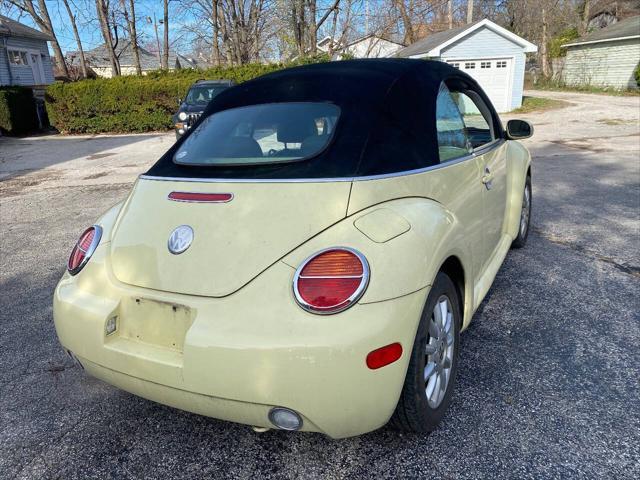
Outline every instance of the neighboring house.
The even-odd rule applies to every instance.
[[[319,51],[326,53],[332,50],[338,60],[345,55],[355,58],[383,58],[392,56],[403,47],[403,45],[374,34],[369,34],[345,45],[339,44],[334,44],[332,49],[332,40],[329,36],[322,39],[317,45]]]
[[[39,97],[44,91],[44,87],[54,82],[53,63],[50,56],[47,42],[53,39],[48,35],[4,16],[0,15],[0,85],[16,85],[34,88],[34,94]]]
[[[571,43],[563,45],[567,50],[563,73],[563,80],[570,85],[589,85],[622,89],[637,88],[634,72],[640,61],[640,16],[635,16],[618,22],[608,27],[593,32]]]
[[[85,57],[88,67],[92,69],[97,76],[109,78],[113,76],[109,54],[105,44],[85,52]],[[121,44],[116,47],[116,54],[119,58],[121,75],[135,75],[136,71],[132,46],[128,40],[121,40]],[[158,55],[138,46],[141,68],[143,74],[159,69],[160,65]],[[169,70],[174,70],[186,68],[197,68],[197,64],[195,60],[171,51],[169,53]],[[70,65],[75,66],[80,66],[80,57],[79,52],[69,52],[66,56]]]
[[[405,46],[403,45],[373,34],[369,34],[348,44],[342,49],[340,53],[347,54],[355,58],[384,58],[392,56]]]
[[[432,59],[444,61],[467,73],[477,81],[489,97],[498,112],[506,112],[520,107],[522,103],[526,54],[537,52],[537,46],[487,19],[484,19],[464,26],[433,34],[404,48],[397,53],[396,57]]]

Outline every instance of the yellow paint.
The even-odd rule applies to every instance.
[[[411,226],[404,218],[393,211],[385,208],[380,208],[366,215],[361,216],[354,222],[354,226],[371,240],[377,243],[384,243],[410,230]]]
[[[361,434],[384,425],[393,412],[401,390],[417,326],[431,284],[442,263],[452,254],[460,260],[465,271],[465,327],[488,289],[516,233],[525,174],[530,162],[527,151],[514,142],[507,142],[489,157],[477,157],[419,174],[367,181],[324,183],[198,183],[139,180],[127,200],[111,209],[98,222],[104,229],[103,240],[86,267],[77,276],[63,275],[54,294],[54,322],[61,344],[79,358],[88,373],[145,398],[204,415],[261,427],[271,427],[266,415],[272,406],[285,406],[302,414],[305,431],[317,431],[338,438]],[[355,306],[337,315],[319,316],[303,311],[293,299],[292,284],[295,268],[312,253],[331,246],[351,246],[364,254],[371,267],[371,280],[363,297]],[[166,196],[172,191],[232,192],[236,197],[228,204],[192,204],[167,201]],[[405,350],[400,360],[375,372],[366,368],[365,357],[371,350],[399,341]],[[194,244],[182,255],[169,254],[166,243],[173,227],[189,223],[195,230]],[[494,166],[494,188],[488,191],[482,181],[487,162]],[[115,316],[119,326],[114,334],[105,335],[106,321]]]

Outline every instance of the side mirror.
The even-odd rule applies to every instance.
[[[514,119],[507,122],[506,131],[506,135],[508,139],[515,140],[520,140],[528,138],[532,136],[534,132],[534,127],[527,121]]]

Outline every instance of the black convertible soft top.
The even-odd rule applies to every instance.
[[[312,158],[297,162],[261,165],[233,166],[195,166],[175,164],[173,160],[174,154],[184,138],[171,147],[146,174],[152,176],[188,178],[251,179],[283,179],[344,178],[377,175],[415,170],[439,163],[435,117],[436,99],[442,81],[456,88],[471,88],[478,91],[488,105],[493,108],[486,96],[471,77],[443,62],[407,59],[368,59],[321,63],[290,68],[256,78],[226,90],[213,99],[198,122],[186,137],[190,135],[204,118],[219,111],[256,104],[291,102],[329,102],[340,106],[341,114],[336,130],[328,147]],[[496,119],[495,131],[500,134],[503,128]]]

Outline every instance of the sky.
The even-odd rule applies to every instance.
[[[103,41],[98,24],[94,0],[69,0],[72,10],[76,14],[78,27],[83,46],[86,51],[101,45]],[[68,15],[62,1],[56,0],[45,0],[54,26],[55,32],[63,52],[78,51]],[[169,1],[171,46],[177,44],[180,51],[184,54],[189,53],[190,40],[182,27],[199,20],[183,8],[183,3],[178,1]],[[155,33],[152,25],[145,21],[147,17],[153,17],[154,13],[159,20],[163,14],[163,2],[159,0],[136,0],[137,33],[141,38],[141,45],[155,44]],[[36,28],[30,16],[9,5],[6,1],[0,0],[0,13],[28,25]],[[324,4],[334,3],[330,0],[319,0],[320,11]],[[158,25],[158,32],[162,43],[162,25]],[[369,1],[373,4],[376,0],[363,0],[362,4]],[[119,0],[111,0],[114,4],[119,4]]]
[[[70,6],[76,15],[79,32],[84,49],[89,50],[103,43],[102,37],[98,24],[95,7],[95,2],[91,0],[69,0]],[[55,32],[63,52],[74,51],[78,50],[67,12],[62,2],[55,0],[47,0],[46,2],[54,27]],[[137,33],[142,37],[142,45],[152,41],[155,42],[155,35],[153,26],[144,20],[148,17],[153,17],[154,13],[159,20],[163,14],[162,2],[158,0],[136,0]],[[0,13],[37,29],[28,14],[22,14],[15,8],[3,4],[0,9]],[[172,19],[170,15],[170,33],[177,32],[183,22],[192,20],[180,7],[178,3],[170,3],[170,9],[175,12],[174,25],[171,24]],[[159,25],[158,33],[162,42],[162,25]]]

